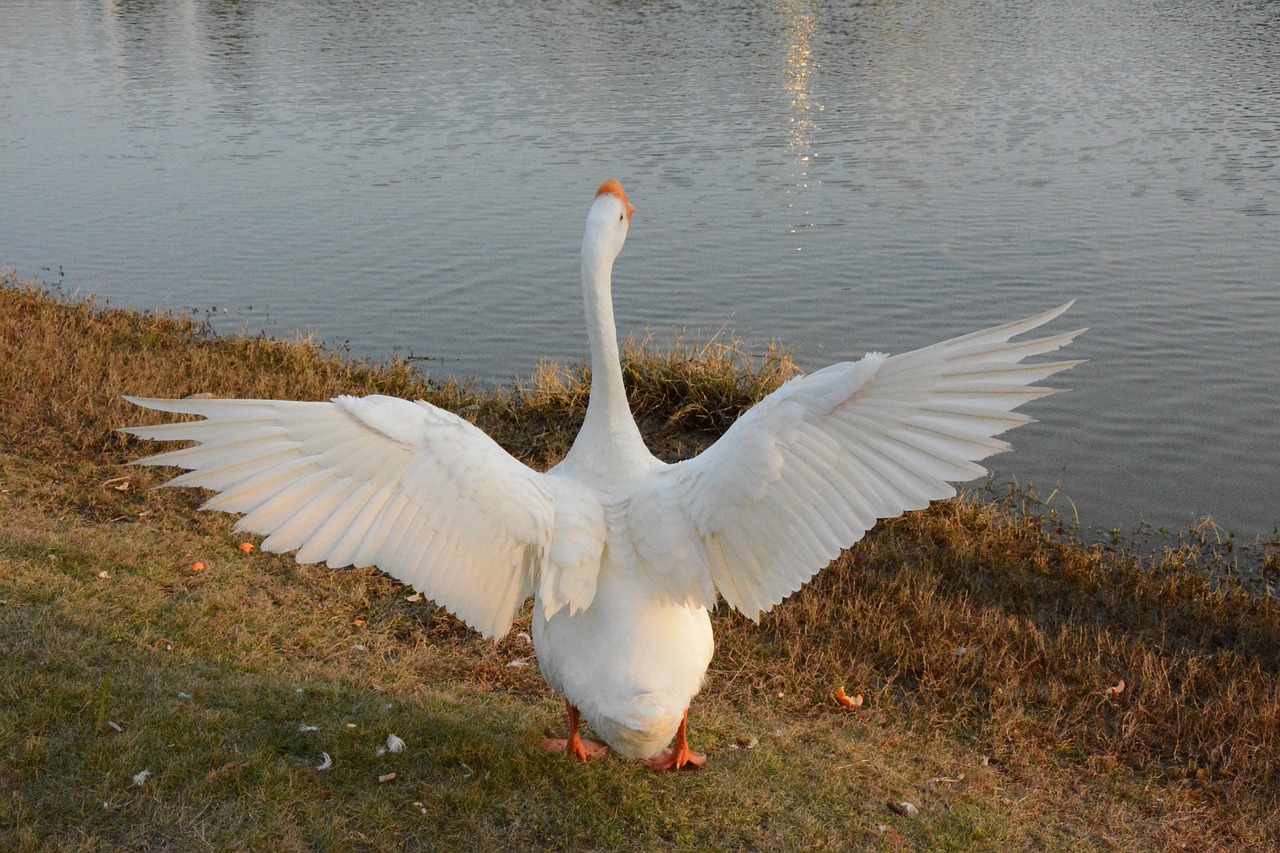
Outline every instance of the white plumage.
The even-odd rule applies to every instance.
[[[633,210],[621,185],[612,180],[601,186],[588,217],[581,254],[593,380],[585,424],[564,461],[543,474],[521,464],[471,423],[430,403],[375,396],[318,402],[197,399],[129,399],[148,408],[203,417],[200,421],[128,428],[138,438],[195,441],[199,444],[138,461],[190,469],[169,483],[218,491],[203,507],[244,514],[237,528],[265,535],[264,551],[298,551],[298,561],[377,567],[440,603],[488,638],[504,635],[527,597],[535,597],[534,642],[544,678],[567,699],[571,737],[555,744],[584,760],[604,750],[577,737],[579,709],[614,750],[664,769],[703,762],[686,744],[687,709],[709,666],[713,643],[708,610],[719,596],[754,620],[796,590],[877,522],[956,494],[953,484],[986,474],[977,461],[1009,447],[995,436],[1030,419],[1012,410],[1052,391],[1032,384],[1079,362],[1021,363],[1069,343],[1079,331],[1015,343],[1010,339],[1053,320],[1070,306],[897,356],[874,354],[791,380],[740,418],[712,447],[696,458],[668,466],[648,453],[630,412],[622,379],[610,295],[612,265],[624,243]]]

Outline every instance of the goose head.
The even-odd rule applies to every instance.
[[[629,230],[631,217],[635,209],[628,199],[625,190],[617,180],[611,179],[602,184],[597,191],[596,198],[589,211],[583,245],[583,253],[611,263],[621,251]]]

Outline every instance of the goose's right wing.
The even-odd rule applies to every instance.
[[[589,604],[604,536],[598,502],[521,464],[473,424],[433,405],[380,396],[336,398],[329,402],[202,399],[165,400],[129,398],[136,404],[157,410],[202,416],[205,420],[126,429],[135,436],[161,440],[193,440],[200,445],[148,457],[139,464],[179,466],[191,470],[167,485],[197,486],[219,491],[202,508],[244,513],[236,528],[266,535],[262,549],[281,553],[298,549],[298,562],[327,562],[331,567],[374,565],[440,603],[487,637],[501,636],[510,628],[516,611],[541,579],[546,599],[579,607]]]

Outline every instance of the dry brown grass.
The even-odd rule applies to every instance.
[[[757,626],[727,611],[715,616],[719,647],[707,687],[692,708],[695,744],[713,754],[706,772],[659,780],[620,761],[579,769],[529,748],[529,740],[558,725],[559,704],[527,666],[532,652],[516,634],[491,645],[374,572],[334,572],[263,553],[240,554],[228,517],[194,512],[200,497],[187,490],[152,490],[167,474],[125,466],[147,450],[114,430],[141,417],[119,395],[179,396],[192,393],[307,399],[376,392],[427,399],[468,415],[529,463],[545,467],[565,453],[585,410],[586,370],[548,367],[523,388],[480,395],[462,382],[428,382],[405,366],[348,363],[309,342],[217,337],[192,320],[59,299],[14,279],[0,286],[0,514],[0,642],[13,651],[0,662],[0,840],[22,849],[364,848],[733,849],[1268,849],[1280,847],[1280,607],[1202,570],[1210,552],[1193,542],[1151,558],[1051,535],[1014,500],[998,505],[961,498],[883,525]],[[629,344],[625,372],[646,436],[670,458],[694,453],[793,369],[781,353],[755,363],[736,346],[713,344],[659,352]],[[414,747],[394,763],[371,758],[388,725]],[[831,696],[838,685],[866,697],[861,710],[844,710]],[[328,776],[310,769],[322,746],[338,764]],[[886,799],[920,805],[913,819],[890,813]],[[297,734],[299,720],[323,725],[319,741]],[[136,789],[129,777],[146,765],[156,776]],[[124,722],[122,735],[102,731],[99,716]],[[391,768],[400,776],[392,786],[370,781]]]
[[[1038,762],[1060,759],[1091,774],[1122,766],[1178,789],[1199,790],[1231,812],[1230,804],[1252,802],[1265,813],[1280,803],[1280,615],[1274,602],[1226,589],[1169,561],[1105,555],[1102,549],[1046,537],[1036,519],[1020,518],[996,506],[963,498],[882,526],[767,621],[779,665],[769,661],[768,671],[788,673],[787,691],[808,698],[839,681],[874,697],[873,706],[901,708],[911,719],[976,739],[991,759],[1033,775]]]

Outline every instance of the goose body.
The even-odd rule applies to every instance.
[[[695,694],[699,691],[713,654],[712,628],[707,608],[698,604],[676,601],[644,581],[650,567],[625,565],[613,557],[607,544],[592,606],[575,614],[546,619],[542,608],[535,606],[532,636],[544,680],[582,712],[605,742],[624,757],[649,759],[671,743]]]
[[[585,761],[606,751],[577,734],[580,712],[614,751],[666,770],[704,761],[687,744],[687,712],[713,657],[709,612],[718,595],[753,620],[793,592],[877,522],[956,494],[953,484],[986,474],[977,461],[1009,447],[993,436],[1030,419],[1013,409],[1052,390],[1033,384],[1078,362],[1022,362],[1070,343],[1078,331],[1014,343],[1011,338],[1047,323],[1070,306],[894,357],[876,353],[793,379],[746,413],[706,453],[669,466],[646,449],[627,403],[611,304],[611,275],[634,211],[620,183],[602,184],[588,214],[581,255],[593,383],[584,424],[567,456],[549,472],[536,472],[514,459],[474,425],[433,405],[381,396],[339,397],[327,402],[129,398],[151,409],[201,416],[203,420],[126,429],[139,438],[194,441],[198,444],[138,461],[189,469],[169,483],[218,491],[203,507],[244,514],[237,528],[265,535],[261,548],[336,567],[373,565],[432,598],[489,638],[507,633],[522,602],[534,597],[533,641],[544,680],[567,700],[570,737],[552,744]]]

